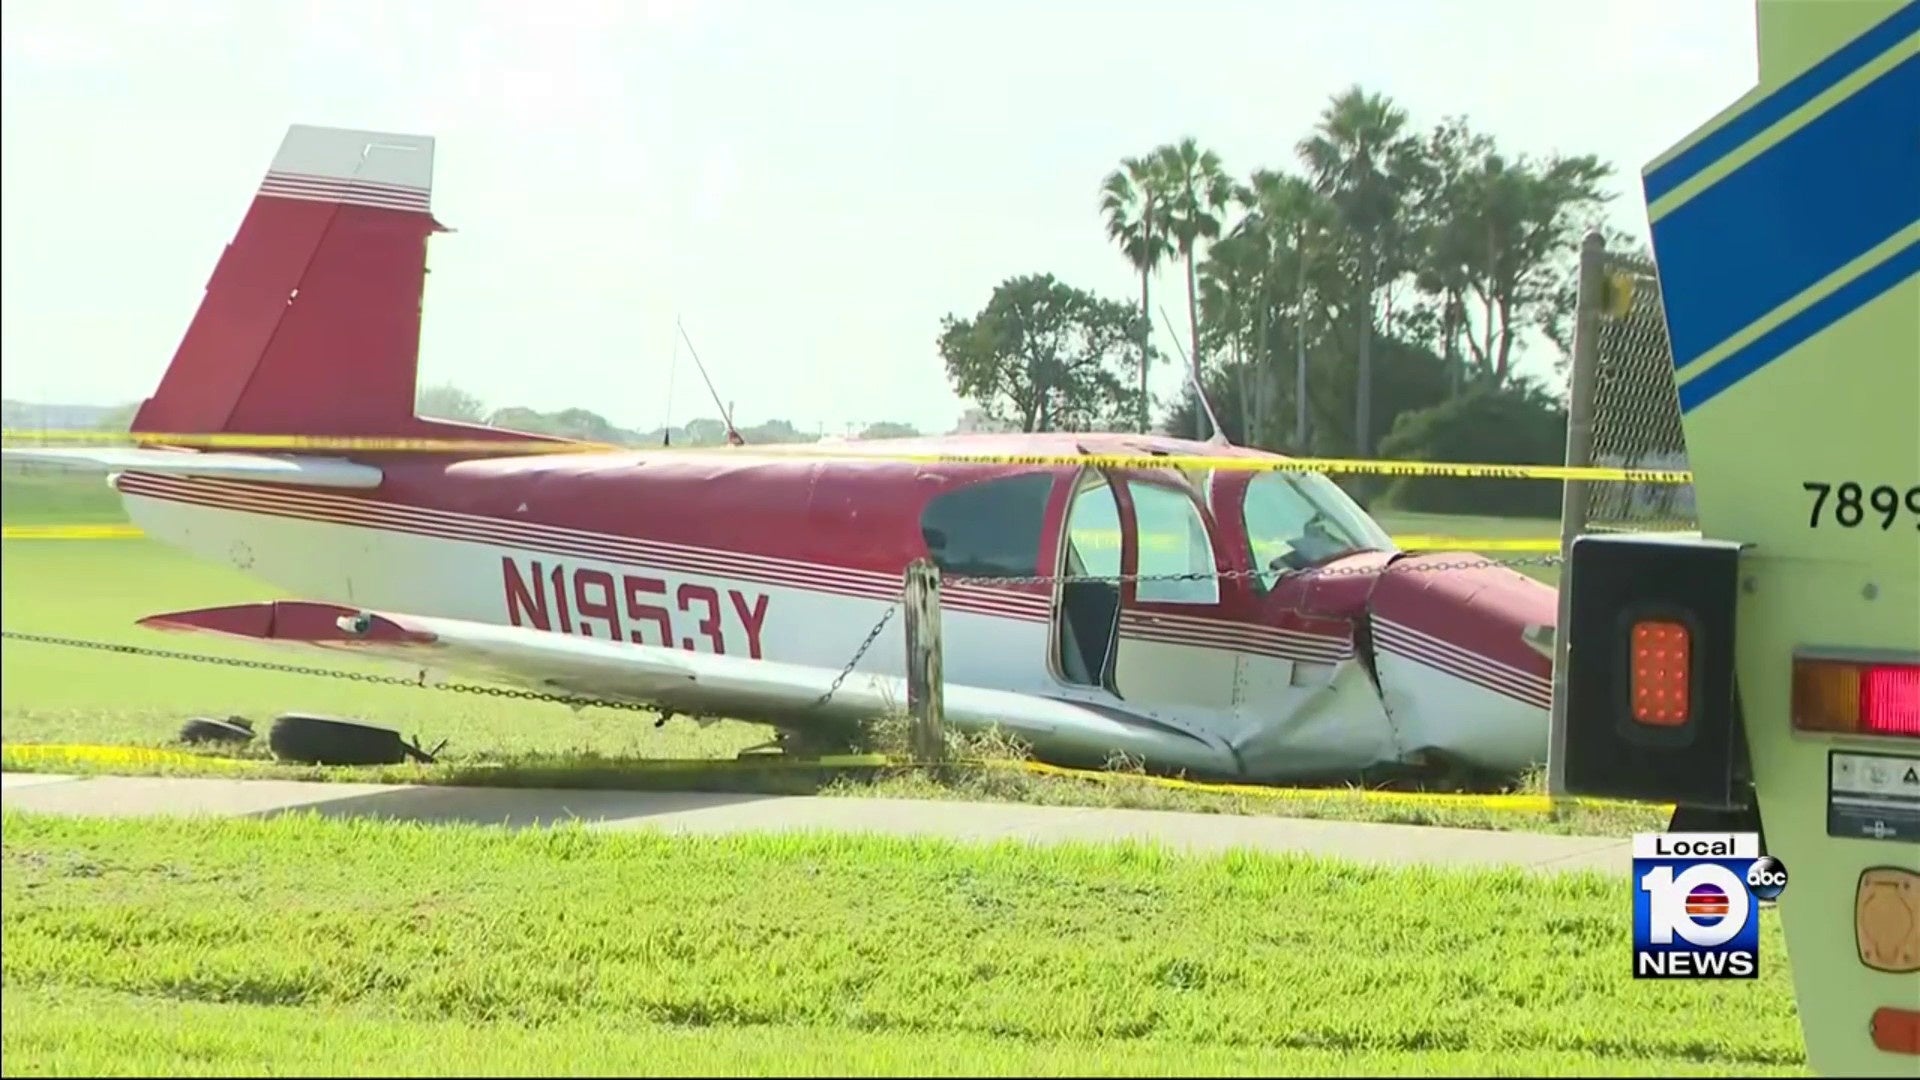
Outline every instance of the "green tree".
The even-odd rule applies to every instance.
[[[1124,158],[1118,167],[1102,183],[1100,204],[1109,239],[1116,244],[1140,278],[1139,403],[1138,427],[1143,432],[1148,429],[1148,380],[1151,355],[1151,277],[1172,253],[1162,190],[1166,181],[1158,168],[1158,156]]]
[[[639,445],[643,440],[638,434],[618,427],[599,414],[586,409],[570,408],[548,413],[521,406],[508,406],[495,411],[485,420],[490,426],[575,440],[618,445]]]
[[[1563,347],[1571,326],[1580,238],[1611,198],[1600,186],[1613,170],[1593,155],[1507,158],[1490,137],[1473,132],[1462,118],[1450,118],[1434,129],[1422,145],[1418,195],[1414,199],[1421,249],[1416,282],[1432,301],[1443,350],[1455,367],[1456,388],[1464,377],[1498,386],[1508,381],[1522,332],[1532,327]]]
[[[1311,372],[1308,408],[1313,418],[1310,438],[1300,439],[1274,431],[1263,433],[1246,430],[1241,419],[1250,411],[1241,404],[1242,387],[1252,384],[1230,369],[1210,373],[1207,384],[1209,399],[1219,413],[1228,437],[1237,443],[1287,453],[1329,457],[1344,456],[1351,433],[1348,427],[1357,388],[1356,341],[1350,337],[1322,335],[1308,352]],[[1449,397],[1447,377],[1442,359],[1424,346],[1384,334],[1373,343],[1377,376],[1376,401],[1383,415],[1394,416],[1439,405]],[[1174,402],[1167,418],[1168,430],[1181,430],[1193,422],[1196,404],[1190,389]],[[1363,501],[1382,486],[1371,477],[1355,477],[1342,484]],[[1283,351],[1291,349],[1291,327],[1276,326],[1277,347]]]
[[[102,413],[93,426],[99,430],[121,433],[130,431],[134,418],[141,404],[136,402],[115,406]]]
[[[861,431],[858,437],[863,440],[917,437],[920,433],[916,427],[910,424],[888,421],[881,421],[869,425]]]
[[[476,396],[450,383],[444,383],[419,388],[416,395],[415,413],[422,417],[481,424],[486,416],[485,404]]]
[[[1294,414],[1290,433],[1284,437],[1267,426],[1278,419],[1265,405],[1252,410],[1272,418],[1265,424],[1254,425],[1259,437],[1304,445],[1308,434],[1308,353],[1312,339],[1324,331],[1329,316],[1319,298],[1339,290],[1334,208],[1303,177],[1261,168],[1236,195],[1246,212],[1227,237],[1236,243],[1244,239],[1261,250],[1266,261],[1260,289],[1264,301],[1250,309],[1259,322],[1251,329],[1257,343],[1253,353],[1268,370],[1259,379],[1276,406],[1290,400]],[[1279,375],[1276,328],[1282,319],[1290,322],[1292,390]]]
[[[1227,235],[1213,245],[1199,271],[1202,338],[1207,354],[1224,357],[1215,366],[1231,373],[1239,385],[1239,429],[1257,438],[1265,436],[1271,428],[1269,414],[1275,402],[1276,388],[1272,385],[1275,368],[1268,353],[1273,301],[1269,281],[1273,258],[1265,235],[1255,229]]]
[[[990,417],[1017,425],[1022,431],[1095,430],[1124,426],[1141,411],[1139,392],[1122,376],[1139,333],[1140,316],[1128,306],[1067,285],[1047,273],[1010,278],[996,287],[986,306],[972,317],[944,316],[937,345],[955,392],[979,405]]]
[[[726,422],[718,418],[698,418],[687,422],[682,437],[681,445],[692,446],[718,446],[726,444],[727,428]]]
[[[1417,162],[1417,192],[1409,208],[1412,232],[1417,246],[1416,286],[1428,300],[1421,311],[1421,333],[1432,340],[1447,364],[1453,392],[1458,393],[1464,379],[1461,339],[1466,326],[1466,301],[1479,244],[1472,215],[1472,174],[1494,149],[1492,139],[1472,131],[1463,119],[1449,117],[1436,126],[1423,143]]]
[[[774,445],[810,441],[789,421],[782,419],[774,419],[755,426],[739,429],[740,436],[746,445]],[[724,425],[719,441],[725,443]]]
[[[1378,317],[1377,298],[1380,289],[1399,276],[1406,259],[1404,240],[1406,195],[1418,164],[1417,144],[1404,134],[1409,115],[1385,96],[1354,86],[1331,98],[1311,133],[1299,141],[1296,150],[1317,190],[1330,199],[1338,214],[1342,253],[1352,275],[1347,292],[1357,343],[1357,385],[1353,431],[1355,453],[1364,458],[1372,455],[1373,341]]]
[[[1196,138],[1188,137],[1159,148],[1154,155],[1166,190],[1167,228],[1179,257],[1184,261],[1190,329],[1189,343],[1191,374],[1194,382],[1201,381],[1203,364],[1199,314],[1196,255],[1199,243],[1220,237],[1223,217],[1231,203],[1235,188],[1216,152],[1199,148]],[[1195,424],[1195,436],[1200,434],[1200,425]]]
[[[1402,413],[1381,444],[1381,453],[1395,460],[1480,462],[1498,464],[1559,464],[1564,457],[1567,416],[1561,404],[1538,384],[1526,379],[1514,379],[1502,385],[1479,384],[1447,402]],[[1401,477],[1387,489],[1386,499],[1399,509],[1420,512],[1553,517],[1560,511],[1561,483],[1554,481],[1479,478]]]

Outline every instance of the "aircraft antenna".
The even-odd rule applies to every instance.
[[[1205,442],[1217,445],[1231,445],[1208,398],[1201,379],[1196,355],[1182,346],[1182,352],[1188,355],[1188,374],[1199,404],[1212,429],[1212,434]],[[1180,339],[1162,305],[1158,309],[1173,341],[1179,345]]]
[[[723,404],[711,379],[698,356],[697,351],[679,318],[676,316],[676,325],[679,329],[680,337],[686,341],[691,355],[726,426],[728,443],[735,446],[744,445],[744,440],[735,427],[729,409]]]
[[[665,414],[663,418],[663,446],[671,447],[671,420],[675,375],[677,371],[677,356],[679,340],[677,335],[672,342],[670,357],[668,391],[666,398]],[[676,314],[676,326],[679,318]]]

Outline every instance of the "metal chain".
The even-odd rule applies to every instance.
[[[332,678],[348,681],[436,690],[500,698],[649,712],[657,711],[655,706],[626,701],[467,683],[427,683],[425,679],[347,671],[272,661],[253,660],[161,649],[111,642],[0,630],[0,638],[66,647],[87,649],[133,655]]]
[[[943,583],[971,585],[1050,585],[1056,582],[1090,581],[1117,584],[1147,582],[1229,580],[1261,577],[1275,570],[1244,569],[1148,574],[1142,573],[1103,575],[1083,574],[986,576],[972,575],[942,575]],[[1396,562],[1384,567],[1324,567],[1285,572],[1289,580],[1322,577],[1369,576],[1395,573],[1430,572],[1486,568],[1558,565],[1564,560],[1559,553],[1503,559],[1482,559],[1419,563]]]
[[[825,706],[842,684],[852,673],[898,609],[904,604],[904,592],[885,611],[877,623],[870,629],[865,638],[850,660],[846,663],[833,680],[826,692],[808,706],[809,710]]]

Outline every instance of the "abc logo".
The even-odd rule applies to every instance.
[[[1746,875],[1746,884],[1756,899],[1769,901],[1777,899],[1788,885],[1788,871],[1780,860],[1771,856],[1762,856],[1751,864]]]

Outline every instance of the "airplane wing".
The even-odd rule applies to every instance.
[[[332,488],[371,489],[381,484],[383,472],[376,467],[335,458],[219,452],[199,452],[127,447],[0,447],[0,459],[74,467],[92,467],[114,472],[136,472],[242,480]]]
[[[676,713],[733,718],[831,737],[850,733],[859,722],[907,707],[904,679],[856,672],[828,697],[837,669],[686,651],[463,620],[366,611],[323,602],[280,600],[150,615],[139,625],[160,630],[207,633],[274,644],[376,657],[426,670],[547,692],[634,703]],[[1085,747],[1089,763],[1098,764],[1114,750],[1124,750],[1153,763],[1216,774],[1237,774],[1237,761],[1227,745],[1180,722],[1117,701],[1084,701],[947,683],[944,698],[944,722],[960,730],[985,731],[994,728],[1039,745]]]

